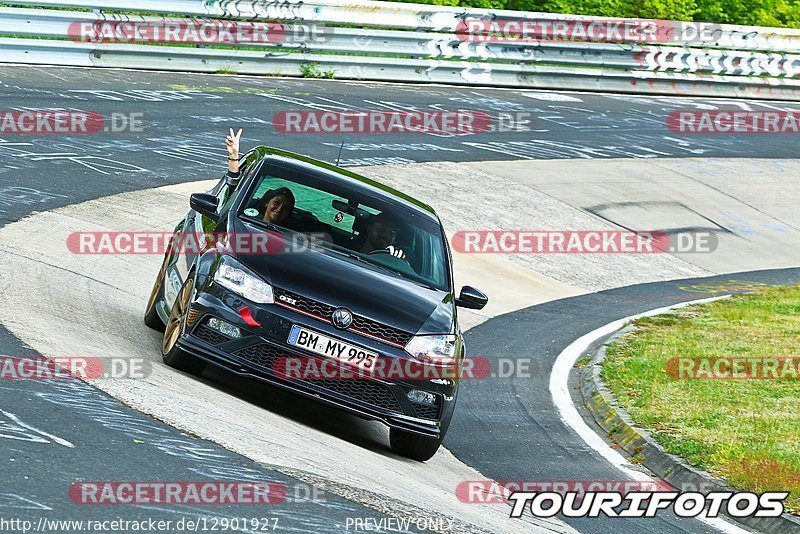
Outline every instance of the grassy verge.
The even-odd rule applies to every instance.
[[[755,294],[734,296],[730,299],[684,309],[675,313],[637,321],[635,330],[609,347],[602,374],[604,380],[638,425],[649,429],[668,452],[682,456],[692,464],[716,475],[726,477],[733,487],[753,491],[792,491],[786,502],[787,510],[800,514],[800,378],[790,372],[781,379],[677,378],[676,362],[694,358],[793,358],[795,370],[800,359],[800,290],[800,286],[764,289]]]

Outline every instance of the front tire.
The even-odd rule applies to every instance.
[[[172,257],[170,253],[172,242],[171,240],[163,260],[162,265],[152,288],[145,313],[144,320],[145,325],[157,331],[164,332],[166,326],[158,314],[157,309],[157,305],[163,298],[164,283],[168,267]]]
[[[194,285],[191,273],[175,299],[164,333],[164,338],[162,344],[162,355],[164,363],[170,367],[195,375],[200,375],[206,367],[206,362],[194,356],[179,348],[178,341],[185,330],[186,321]]]
[[[438,450],[444,437],[436,438],[432,438],[394,428],[390,428],[390,441],[391,449],[396,453],[406,457],[417,461],[424,462],[433,457]]]

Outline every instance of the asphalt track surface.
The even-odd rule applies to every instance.
[[[0,95],[3,109],[64,108],[97,111],[108,117],[113,113],[143,113],[145,128],[141,133],[106,133],[90,136],[0,135],[0,225],[16,222],[26,215],[113,194],[218,176],[224,155],[220,141],[229,126],[246,127],[244,146],[262,143],[298,151],[326,160],[335,160],[343,140],[342,165],[447,161],[580,158],[725,157],[796,158],[791,136],[678,136],[668,133],[664,120],[671,111],[690,109],[792,109],[792,105],[700,99],[650,98],[606,95],[351,83],[327,81],[9,66],[0,66]],[[3,442],[0,476],[6,483],[0,494],[2,516],[44,515],[61,518],[160,517],[171,520],[182,515],[236,516],[236,508],[206,510],[104,509],[73,505],[65,496],[70,483],[80,480],[111,480],[228,479],[275,480],[300,489],[301,484],[213,444],[194,439],[130,410],[87,385],[69,382],[53,384],[26,382],[5,382],[0,389],[3,434],[17,436]],[[473,383],[462,391],[458,412],[445,444],[463,461],[496,480],[602,480],[620,477],[560,422],[552,407],[546,382],[553,359],[566,344],[598,326],[633,313],[710,295],[683,290],[684,283],[667,282],[619,289],[544,304],[492,320],[466,333],[473,354],[538,357],[532,380]],[[410,109],[414,107],[532,113],[531,131],[494,132],[467,136],[412,135],[277,135],[270,121],[275,112],[298,109]],[[323,503],[301,502],[267,511],[280,518],[280,527],[298,530],[340,530],[345,517],[382,515],[342,499],[329,496]],[[705,532],[709,526],[664,515],[658,520],[569,520],[583,532]],[[797,282],[795,270],[723,277],[775,283]],[[32,351],[0,327],[0,353],[21,356]],[[84,446],[70,448],[40,429],[56,429],[60,440]],[[149,439],[156,445],[142,452]]]
[[[230,126],[244,127],[243,147],[264,144],[301,152],[321,160],[335,161],[343,141],[342,166],[443,161],[474,161],[527,159],[732,157],[795,158],[798,152],[792,135],[766,135],[672,134],[666,126],[666,118],[673,111],[721,109],[750,110],[800,109],[798,104],[694,98],[672,98],[346,82],[319,80],[17,66],[0,65],[0,109],[53,108],[100,112],[110,121],[113,114],[137,114],[144,131],[82,135],[0,135],[1,185],[31,188],[43,193],[14,201],[0,195],[0,222],[12,222],[30,212],[50,209],[120,192],[215,177],[224,171],[224,136]],[[292,110],[408,110],[413,109],[462,109],[498,113],[526,113],[516,126],[523,131],[487,132],[463,136],[434,134],[278,134],[272,124],[274,113]]]
[[[1,452],[3,488],[0,492],[0,518],[32,521],[35,526],[41,518],[47,521],[40,532],[81,532],[56,521],[95,520],[172,521],[169,532],[180,532],[179,520],[204,521],[209,528],[224,519],[241,521],[245,531],[258,532],[266,525],[279,531],[312,532],[340,532],[346,528],[347,518],[364,517],[380,519],[388,516],[333,495],[320,492],[318,487],[271,470],[215,444],[191,437],[125,406],[82,381],[65,380],[51,381],[5,381],[0,388],[0,437],[5,438]],[[72,500],[70,490],[73,484],[92,481],[205,482],[237,481],[278,484],[286,498],[258,506],[221,504],[175,506],[166,504],[103,505],[81,504]],[[0,531],[13,532],[12,527],[0,525]]]

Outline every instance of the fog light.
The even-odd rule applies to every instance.
[[[432,406],[436,406],[436,395],[425,391],[419,390],[412,390],[407,393],[408,399],[412,402],[420,404],[424,404]]]
[[[231,324],[216,318],[211,318],[208,322],[208,326],[213,329],[230,338],[240,338],[241,334],[240,330],[235,326]]]

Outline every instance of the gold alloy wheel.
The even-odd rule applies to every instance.
[[[188,309],[193,287],[193,280],[189,278],[177,296],[171,311],[169,319],[165,329],[162,347],[162,353],[165,355],[169,354],[175,346],[182,332],[184,318]]]
[[[165,254],[160,271],[159,272],[150,295],[145,313],[149,314],[152,310],[157,300],[162,287],[163,287],[164,281],[171,256],[170,254]]]

